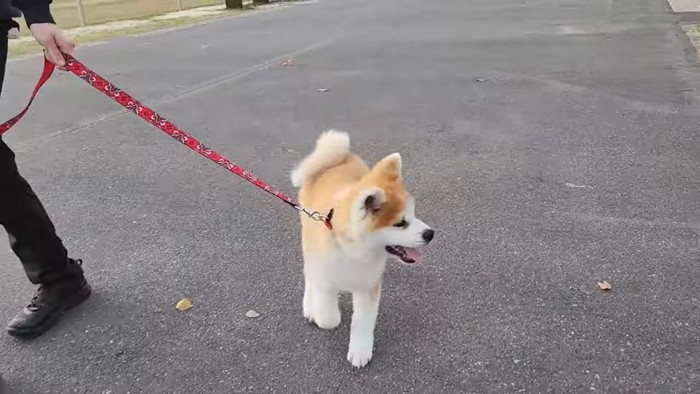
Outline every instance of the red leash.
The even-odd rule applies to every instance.
[[[34,88],[29,101],[25,108],[17,115],[12,118],[4,123],[0,125],[0,136],[1,136],[16,124],[27,112],[29,108],[33,102],[36,96],[40,89],[44,84],[51,76],[53,72],[55,67],[52,63],[45,59],[45,62],[42,74]]]
[[[273,187],[267,184],[226,158],[204,145],[197,139],[189,135],[155,112],[118,88],[71,56],[64,54],[66,61],[66,69],[96,89],[112,99],[122,106],[183,144],[187,147],[253,184],[259,188],[275,196],[297,210],[304,213],[313,220],[323,222],[328,228],[332,229],[330,213],[328,216],[316,211],[309,210],[304,207]],[[43,71],[33,91],[27,106],[17,115],[6,122],[0,125],[0,136],[14,126],[26,113],[33,102],[39,90],[50,77],[55,69],[55,65],[45,58]]]

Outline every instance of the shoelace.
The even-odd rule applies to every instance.
[[[43,293],[45,288],[44,285],[40,285],[30,301],[27,307],[27,309],[34,311],[38,310],[39,306],[38,302],[40,297]]]

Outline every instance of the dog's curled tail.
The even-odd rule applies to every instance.
[[[350,152],[350,140],[349,136],[346,132],[335,130],[327,130],[317,139],[314,151],[301,161],[301,163],[291,172],[291,179],[293,186],[298,188],[311,179],[326,170],[342,163]]]

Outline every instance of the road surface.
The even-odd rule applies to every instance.
[[[76,54],[82,61],[208,144],[267,181],[293,193],[287,172],[309,150],[320,131],[332,127],[350,131],[355,150],[371,162],[397,150],[404,156],[406,182],[417,198],[419,215],[438,230],[424,267],[389,266],[377,329],[375,358],[365,370],[354,370],[346,360],[350,303],[342,297],[343,325],[329,333],[305,323],[301,308],[302,284],[297,215],[285,205],[222,170],[116,106],[69,73],[50,80],[27,118],[6,136],[23,171],[42,198],[73,255],[82,259],[95,291],[91,300],[69,314],[50,334],[29,343],[0,335],[0,370],[10,391],[20,393],[282,393],[592,392],[689,393],[700,388],[700,110],[698,104],[700,82],[692,51],[665,0],[441,0],[322,0],[291,5],[176,31],[122,39],[83,48]],[[7,246],[0,249],[0,320],[8,321],[34,292]],[[37,57],[11,62],[2,102],[3,120],[20,109],[42,67]],[[173,307],[183,296],[193,300],[194,308],[182,314]],[[602,278],[614,287],[607,293],[595,288]],[[245,317],[251,308],[261,316]]]

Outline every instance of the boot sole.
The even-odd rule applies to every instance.
[[[85,286],[81,287],[79,291],[70,299],[66,306],[52,315],[40,326],[29,329],[22,330],[10,329],[7,330],[8,334],[12,336],[27,339],[35,338],[43,334],[49,330],[59,321],[63,314],[84,302],[90,297],[92,290],[90,284],[86,282]]]

